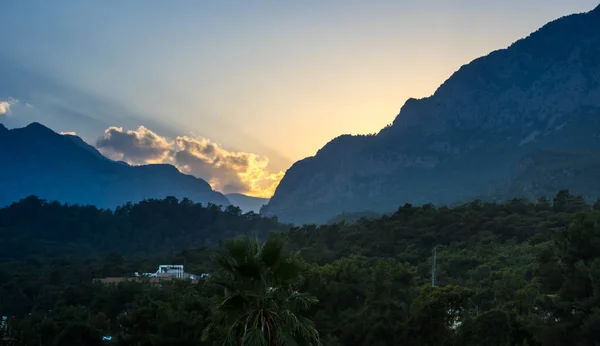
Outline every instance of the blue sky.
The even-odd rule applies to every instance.
[[[5,1],[0,4],[0,105],[9,105],[10,111],[0,117],[0,121],[10,127],[22,126],[36,120],[58,131],[75,132],[94,145],[102,136],[105,154],[136,163],[167,161],[183,170],[209,180],[218,190],[237,185],[232,191],[268,196],[285,170],[295,161],[314,154],[324,143],[343,133],[373,133],[392,121],[407,98],[428,96],[461,65],[522,38],[549,21],[571,13],[588,11],[598,5],[598,0],[525,0],[483,1],[479,0],[367,1],[342,0],[323,1],[127,1],[35,0],[27,1]],[[138,140],[138,145],[148,145],[148,138],[160,141],[149,144],[158,154],[147,159],[132,156],[107,137],[119,133]],[[182,151],[201,161],[177,162],[174,155]],[[211,146],[219,150],[206,151]]]

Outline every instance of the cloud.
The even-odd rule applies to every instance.
[[[99,139],[96,146],[102,153],[115,160],[122,160],[132,164],[165,163],[174,164],[180,171],[206,180],[216,190],[226,193],[236,192],[259,197],[271,197],[284,174],[283,172],[272,173],[268,169],[268,158],[252,153],[228,151],[208,139],[188,136],[179,136],[174,140],[170,140],[155,133],[141,125],[137,130],[131,130],[125,131],[121,128],[111,127],[106,130],[103,138]]]
[[[9,112],[11,104],[5,101],[1,101],[0,104],[0,115],[3,115]]]
[[[104,137],[98,140],[96,146],[106,155],[115,160],[120,160],[137,164],[162,163],[168,162],[173,147],[173,143],[149,130],[143,126],[139,126],[137,130],[131,130],[125,131],[120,127],[110,127],[104,132]]]
[[[77,134],[76,132],[72,131],[68,131],[64,132],[60,132],[61,135],[69,135],[76,136]]]
[[[18,102],[18,100],[11,98],[10,98],[6,101],[0,101],[0,116],[4,115],[10,112],[10,110],[11,106],[17,104]]]

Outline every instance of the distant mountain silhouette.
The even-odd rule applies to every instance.
[[[288,170],[269,203],[260,211],[267,215],[276,215],[284,222],[310,222],[323,223],[339,213],[368,210],[385,213],[405,203],[422,204],[426,203],[447,204],[469,200],[477,196],[499,197],[512,193],[536,196],[547,191],[523,190],[518,189],[521,171],[520,164],[524,158],[537,152],[551,150],[574,153],[600,149],[600,6],[591,12],[564,17],[548,24],[526,38],[463,66],[438,88],[432,96],[420,100],[408,99],[391,125],[372,136],[341,136],[328,143],[315,156],[298,161]],[[585,191],[587,195],[596,196],[600,191]],[[585,182],[578,182],[580,190],[586,186]],[[587,179],[600,179],[588,175]],[[501,186],[510,190],[500,191]]]
[[[73,204],[90,204],[106,208],[150,198],[163,198],[169,196],[188,199],[204,204],[210,203],[227,206],[230,202],[221,194],[214,191],[206,181],[179,172],[173,165],[155,165],[131,166],[123,162],[115,162],[105,157],[93,147],[84,142],[81,138],[71,135],[61,135],[38,123],[33,123],[25,127],[9,130],[0,123],[0,167],[0,205],[6,205],[33,194],[46,200],[56,200]]]
[[[258,213],[263,205],[267,204],[269,200],[268,198],[263,198],[248,196],[243,194],[235,193],[231,193],[225,195],[232,205],[237,206],[245,213],[252,211]]]

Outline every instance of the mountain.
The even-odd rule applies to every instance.
[[[505,185],[499,187],[494,195],[504,199],[520,197],[532,200],[541,196],[552,196],[558,191],[567,187],[573,193],[592,201],[600,196],[600,151],[542,151],[526,156],[521,161],[517,175]]]
[[[231,193],[225,195],[232,205],[237,206],[245,213],[252,211],[252,212],[259,213],[261,207],[269,202],[269,198],[264,198],[248,196],[243,194],[235,193]]]
[[[38,123],[33,123],[25,127],[9,130],[0,124],[0,161],[2,165],[0,172],[0,206],[6,205],[33,194],[46,200],[56,200],[73,204],[92,204],[99,207],[110,208],[129,202],[135,202],[145,199],[171,196],[190,199],[203,204],[229,205],[227,198],[212,189],[206,181],[179,172],[174,166],[162,164],[156,165],[131,166],[125,163],[110,160],[80,138],[72,135],[61,135]]]
[[[260,211],[267,215],[277,215],[281,221],[297,223],[308,222],[322,223],[341,213],[368,210],[378,212],[390,211],[405,203],[422,204],[426,203],[447,204],[469,200],[476,196],[490,196],[498,192],[498,188],[517,178],[521,160],[541,150],[577,151],[600,149],[600,6],[589,13],[571,15],[552,22],[507,48],[492,52],[461,67],[428,98],[407,100],[392,124],[381,130],[377,135],[361,136],[342,135],[329,142],[313,156],[296,162],[286,173],[270,202]]]

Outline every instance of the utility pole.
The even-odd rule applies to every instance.
[[[435,245],[433,249],[433,253],[432,270],[432,278],[431,276],[432,283],[432,287],[435,287],[436,283],[436,264],[437,250],[436,252],[437,245]]]

